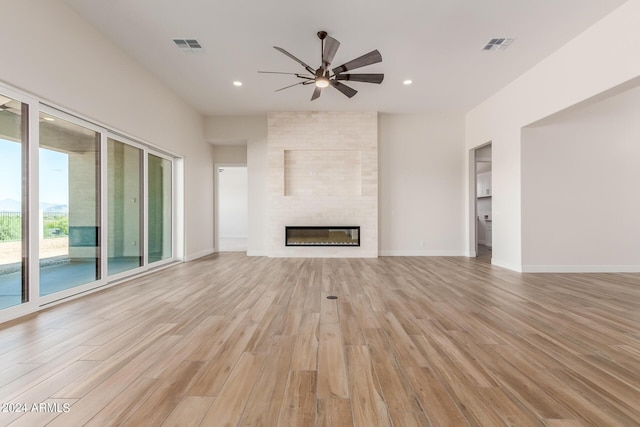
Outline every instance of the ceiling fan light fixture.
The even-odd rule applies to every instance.
[[[330,80],[325,77],[317,77],[315,81],[315,86],[319,88],[324,88],[328,87],[330,83],[329,81]]]
[[[381,84],[385,75],[381,73],[345,73],[347,72],[383,61],[379,50],[374,50],[337,67],[331,68],[334,57],[340,45],[339,41],[329,36],[325,30],[317,33],[321,43],[321,65],[316,70],[295,56],[278,46],[273,47],[305,68],[309,75],[294,73],[270,71],[258,71],[259,73],[292,74],[303,80],[276,90],[276,92],[295,86],[304,85],[315,85],[311,100],[312,101],[319,97],[323,89],[331,86],[349,98],[353,97],[358,91],[340,81],[348,81]]]

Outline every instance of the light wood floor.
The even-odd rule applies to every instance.
[[[468,258],[293,259],[246,258],[243,254],[229,253],[183,264],[41,312],[31,317],[0,326],[0,403],[32,403],[69,404],[69,412],[0,413],[0,425],[23,426],[129,425],[134,426],[290,426],[461,426],[468,425],[629,426],[640,425],[640,274],[517,274]]]

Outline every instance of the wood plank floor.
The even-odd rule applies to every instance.
[[[39,412],[0,412],[0,425],[18,426],[236,426],[502,426],[640,426],[640,274],[518,274],[467,258],[293,259],[271,259],[226,253],[173,267],[0,326],[0,404],[49,404]]]

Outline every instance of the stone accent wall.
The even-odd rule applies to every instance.
[[[378,157],[377,112],[275,112],[268,115],[268,152],[269,176],[268,238],[269,256],[302,257],[378,257]],[[361,226],[361,247],[285,247],[285,228],[287,226]]]

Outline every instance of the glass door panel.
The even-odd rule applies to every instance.
[[[148,161],[148,262],[151,263],[170,258],[172,257],[172,163],[171,161],[149,153]]]
[[[11,98],[0,95],[0,310],[29,301],[27,281],[28,262],[27,237],[28,226],[27,213],[27,162],[28,156],[27,133],[28,110],[27,105]]]
[[[107,191],[108,197],[108,275],[112,275],[143,266],[142,228],[141,223],[142,216],[141,189],[142,183],[141,176],[143,155],[142,150],[110,138],[107,143],[108,157],[107,161],[108,187]]]
[[[100,189],[100,134],[90,129],[45,113],[40,113],[39,177],[40,184],[39,198],[40,272],[40,295],[43,296],[62,291],[100,279]]]

